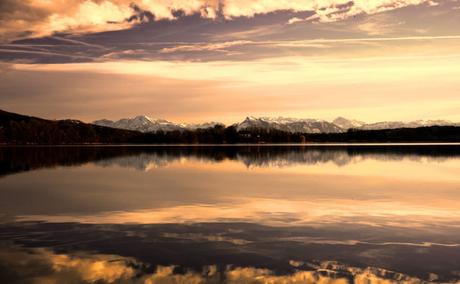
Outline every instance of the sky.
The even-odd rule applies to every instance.
[[[247,116],[276,116],[333,120],[337,115],[369,122],[397,120],[436,119],[460,120],[460,0],[251,0],[0,0],[0,109],[52,119],[74,118],[89,122],[100,118],[117,119],[142,115],[178,122],[220,121],[227,124],[243,120]]]

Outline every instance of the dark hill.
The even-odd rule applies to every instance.
[[[140,141],[142,134],[138,132],[105,127],[89,124],[74,120],[49,120],[7,112],[0,110],[0,143],[7,144],[75,144],[98,143],[134,143]]]

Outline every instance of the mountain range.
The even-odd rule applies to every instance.
[[[291,133],[340,133],[348,131],[349,129],[366,130],[376,130],[406,128],[412,128],[432,126],[459,126],[460,124],[444,120],[419,120],[407,122],[397,121],[388,121],[372,123],[366,123],[361,121],[339,117],[330,122],[324,120],[312,119],[304,119],[277,117],[278,118],[248,116],[241,122],[233,124],[238,132],[253,129],[262,129],[267,130],[271,129],[283,131]],[[202,129],[211,128],[219,125],[224,127],[224,124],[216,122],[210,122],[199,124],[188,124],[176,123],[161,119],[152,119],[145,115],[142,115],[131,118],[125,118],[115,121],[104,119],[94,121],[93,124],[101,126],[138,131],[146,133],[160,131],[168,132],[169,131],[178,131]]]
[[[217,122],[210,122],[199,124],[180,124],[171,122],[164,119],[152,119],[149,117],[144,115],[140,115],[132,118],[125,118],[115,121],[104,119],[94,121],[93,124],[101,126],[123,129],[128,130],[134,130],[146,133],[151,132],[162,131],[189,130],[203,129],[207,128],[211,128],[217,125],[224,125]]]
[[[163,120],[153,120],[142,116],[131,119],[126,119],[115,122],[105,120],[97,122],[108,126],[85,123],[81,121],[68,119],[64,120],[50,120],[8,112],[0,110],[0,144],[44,144],[49,145],[80,144],[244,144],[277,143],[367,143],[460,142],[460,127],[443,121],[418,121],[409,123],[395,122],[385,122],[374,124],[367,124],[342,118],[329,122],[321,120],[305,119],[273,118],[260,118],[248,117],[244,121],[226,127],[218,123],[211,123],[191,125],[177,124]],[[367,130],[366,127],[379,128],[384,129]],[[349,127],[357,129],[349,132]],[[404,127],[391,129],[391,127]],[[180,131],[170,131],[176,129]]]

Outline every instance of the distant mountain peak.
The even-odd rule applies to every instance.
[[[361,127],[366,124],[364,122],[352,119],[348,119],[344,117],[340,116],[335,119],[331,122],[345,130],[352,128],[357,128]]]
[[[148,121],[152,121],[152,120],[149,116],[143,115],[139,115],[133,118],[135,120]]]
[[[256,121],[260,119],[254,116],[247,116],[244,121]]]

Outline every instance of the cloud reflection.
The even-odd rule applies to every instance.
[[[163,266],[158,264],[152,273],[145,269],[146,265],[129,258],[109,255],[93,255],[85,253],[74,255],[56,253],[48,249],[37,249],[14,247],[8,247],[0,252],[1,267],[6,278],[1,278],[12,283],[124,283],[128,284],[181,283],[281,283],[285,284],[304,283],[327,283],[331,284],[354,283],[423,283],[421,279],[384,269],[371,267],[365,268],[360,268],[349,266],[333,261],[325,261],[317,264],[294,261],[290,261],[290,264],[296,263],[292,273],[281,274],[266,268],[244,267],[229,265],[222,267],[211,265],[202,267],[200,271],[183,268],[176,265]],[[437,280],[437,275],[432,273],[431,280]]]
[[[25,221],[45,220],[49,222],[66,222],[122,224],[128,223],[149,224],[165,224],[174,222],[181,223],[218,222],[252,222],[260,224],[282,226],[288,225],[325,224],[360,224],[381,227],[392,226],[410,228],[434,226],[436,224],[453,228],[460,228],[460,213],[457,209],[431,206],[427,204],[411,204],[395,201],[362,201],[343,200],[331,198],[327,200],[301,201],[270,199],[247,198],[227,204],[205,204],[173,206],[148,210],[113,211],[98,213],[90,215],[84,214],[71,214],[45,215],[37,214],[16,216],[16,220]]]
[[[122,281],[129,281],[136,276],[136,270],[135,266],[136,262],[132,259],[110,255],[99,255],[83,254],[77,255],[57,254],[50,250],[42,248],[30,249],[11,246],[2,248],[0,255],[0,259],[2,270],[10,273],[0,274],[2,279],[6,283],[35,283],[39,284],[44,283],[112,283]]]

